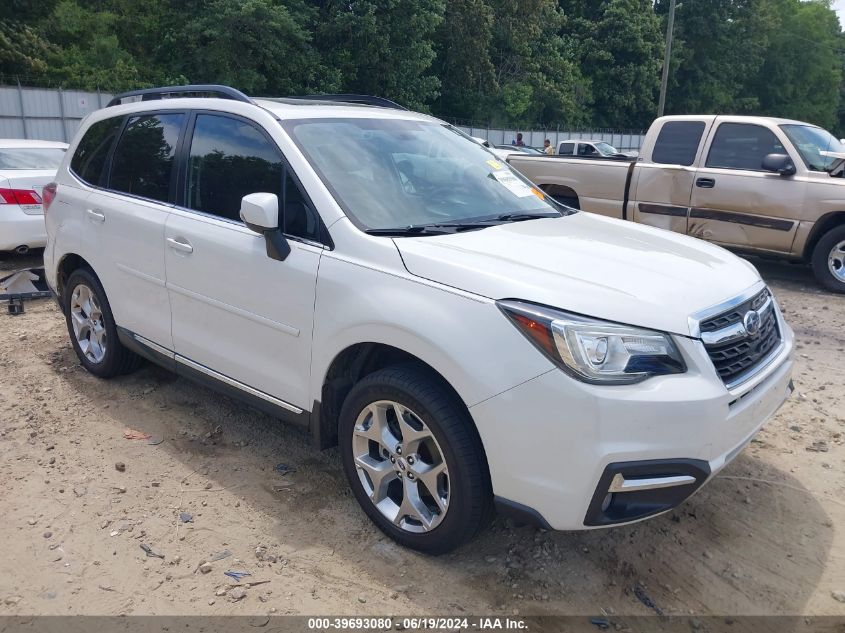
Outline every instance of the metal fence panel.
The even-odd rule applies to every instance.
[[[534,147],[541,148],[546,138],[551,139],[553,147],[557,147],[561,141],[583,139],[602,140],[622,151],[640,150],[644,138],[644,134],[633,134],[627,130],[572,130],[547,129],[543,130],[522,130],[523,138],[525,144]],[[515,140],[518,130],[456,126],[463,131],[471,136],[488,140],[492,145],[509,145]]]
[[[109,93],[71,90],[36,88],[16,86],[0,86],[0,137],[48,140],[68,142],[73,136],[83,118],[91,112],[103,106],[113,96]]]
[[[67,142],[72,139],[81,121],[87,114],[104,106],[113,95],[106,92],[53,89],[0,85],[0,138],[24,138],[63,141]],[[544,140],[549,137],[555,147],[563,140],[592,138],[603,139],[623,151],[640,150],[644,135],[632,133],[628,130],[576,130],[544,129],[522,130],[469,126],[461,129],[472,136],[489,140],[493,145],[509,145],[514,141],[518,132],[522,133],[525,144],[535,147],[542,147]]]

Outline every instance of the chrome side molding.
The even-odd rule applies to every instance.
[[[608,493],[616,493],[633,492],[673,487],[694,484],[696,483],[696,478],[688,475],[668,476],[661,476],[643,479],[636,479],[626,480],[621,473],[617,473],[613,478],[608,489]]]

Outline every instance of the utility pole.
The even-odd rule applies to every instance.
[[[663,65],[661,86],[659,100],[658,117],[663,116],[664,112],[668,79],[672,45],[675,13],[676,5],[676,0],[670,0],[670,6],[668,20],[664,61]]]

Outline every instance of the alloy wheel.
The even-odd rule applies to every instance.
[[[96,294],[86,284],[79,284],[74,289],[71,297],[70,308],[71,323],[77,343],[84,356],[93,363],[101,363],[106,355],[106,330],[102,312]]]
[[[832,247],[828,257],[828,266],[831,273],[835,278],[841,282],[845,282],[845,241],[842,241]]]
[[[436,528],[442,521],[448,510],[450,490],[448,469],[443,452],[431,431],[418,415],[405,406],[393,401],[376,401],[364,408],[357,417],[353,432],[352,450],[357,473],[366,494],[382,515],[399,528],[414,533],[427,532]]]

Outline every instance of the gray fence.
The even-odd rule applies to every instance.
[[[15,86],[0,86],[0,138],[38,139],[68,142],[73,136],[81,120],[89,113],[104,106],[114,95],[107,93],[56,89],[34,88]]]
[[[68,142],[73,136],[81,120],[89,113],[104,106],[113,97],[110,93],[0,85],[0,138],[16,138],[50,140]],[[548,137],[556,148],[560,141],[572,139],[592,139],[603,140],[623,151],[639,150],[643,139],[643,133],[629,131],[597,130],[530,130],[500,129],[458,126],[471,136],[483,138],[495,145],[508,145],[515,139],[518,132],[522,133],[525,144],[534,147],[542,147],[544,140]]]
[[[464,132],[474,137],[487,140],[494,145],[508,145],[515,140],[517,133],[522,133],[525,145],[541,148],[546,138],[550,139],[552,146],[557,147],[560,141],[575,139],[603,140],[621,151],[639,150],[644,138],[644,133],[635,131],[617,131],[604,129],[598,130],[572,130],[556,129],[534,130],[498,129],[483,127],[477,127],[457,126]]]

